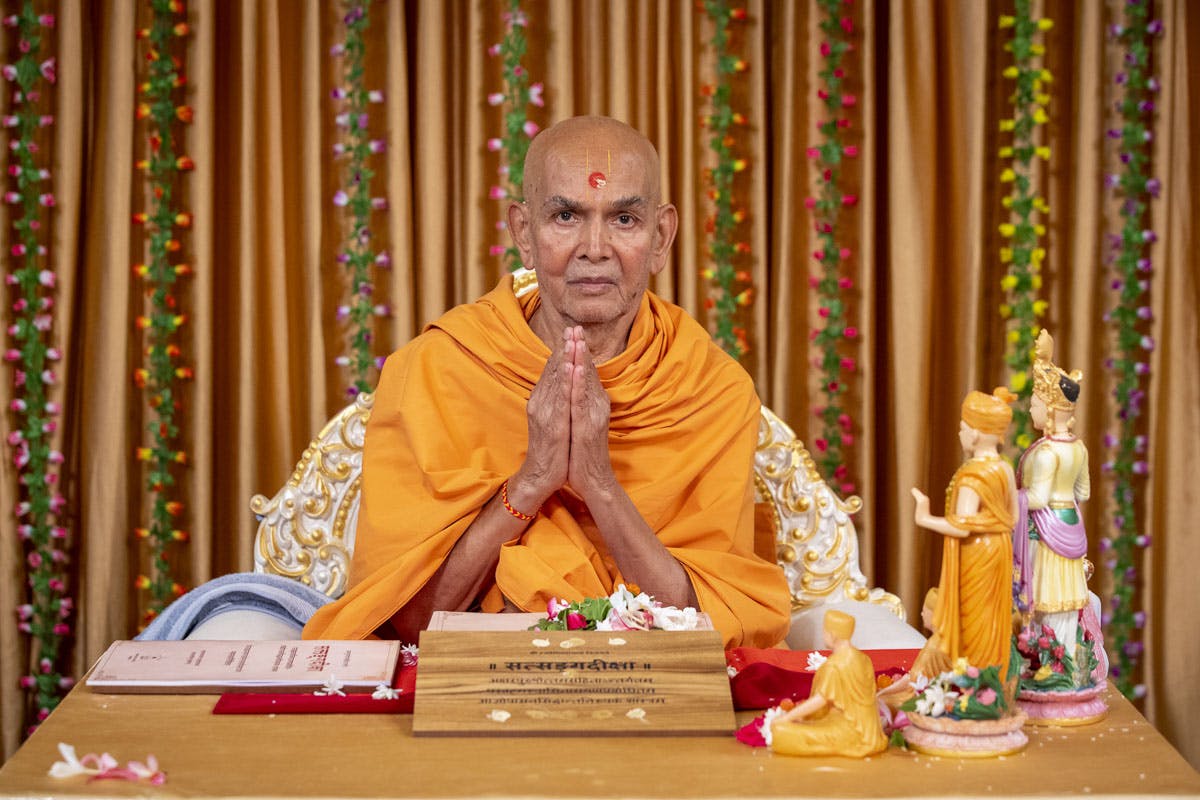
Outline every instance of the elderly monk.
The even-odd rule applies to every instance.
[[[610,594],[619,583],[636,584],[665,604],[697,607],[711,615],[727,646],[771,646],[784,638],[789,624],[789,591],[780,568],[753,555],[753,464],[760,405],[748,375],[682,310],[647,291],[649,277],[663,270],[677,229],[677,210],[660,199],[659,161],[653,146],[632,128],[611,119],[588,117],[565,120],[534,138],[525,161],[525,201],[509,206],[509,230],[525,264],[537,273],[538,290],[517,298],[509,276],[478,302],[454,308],[386,361],[365,439],[362,500],[349,588],[341,599],[321,609],[304,629],[306,638],[396,637],[414,642],[434,610],[543,611],[552,597],[573,600]]]

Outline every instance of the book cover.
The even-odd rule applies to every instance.
[[[119,641],[114,642],[98,661],[86,683],[93,690],[112,693],[221,693],[235,691],[315,691],[335,679],[343,692],[371,692],[380,683],[391,685],[400,652],[399,641],[335,641],[313,640],[240,641],[191,640],[175,641]]]

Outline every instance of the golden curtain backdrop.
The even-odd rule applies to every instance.
[[[183,182],[183,206],[196,214],[183,251],[196,273],[181,297],[192,321],[180,344],[197,377],[184,391],[184,447],[192,457],[180,483],[192,538],[175,562],[185,584],[252,567],[250,496],[281,486],[307,441],[346,399],[334,357],[346,349],[335,314],[349,281],[334,260],[342,234],[331,198],[339,183],[331,99],[340,66],[326,55],[340,33],[335,2],[197,0],[190,5],[187,69],[196,121],[182,136],[198,167]],[[998,121],[1008,110],[997,19],[1010,3],[907,0],[852,6],[859,37],[847,71],[859,101],[852,133],[862,153],[847,175],[862,200],[845,218],[852,259],[851,317],[860,329],[851,401],[857,436],[848,463],[866,504],[858,519],[864,568],[875,584],[900,594],[915,621],[923,591],[937,580],[937,538],[914,528],[909,487],[940,490],[958,465],[957,408],[966,390],[1004,384],[999,251]],[[51,146],[57,209],[51,224],[51,257],[59,279],[55,341],[62,349],[64,490],[70,504],[76,625],[72,670],[80,676],[111,640],[134,634],[141,614],[132,579],[146,568],[132,532],[147,517],[136,448],[143,443],[146,401],[131,379],[144,347],[133,322],[144,302],[129,267],[143,258],[142,238],[128,220],[145,205],[138,171],[146,134],[134,121],[139,50],[133,37],[147,10],[131,0],[59,2],[55,40],[58,68]],[[484,143],[499,130],[500,113],[484,99],[501,81],[485,47],[500,38],[502,2],[417,0],[373,5],[367,83],[385,90],[387,154],[378,161],[377,189],[392,205],[375,226],[396,267],[377,281],[377,295],[395,311],[376,331],[381,353],[405,342],[447,307],[483,295],[496,282],[499,204],[486,196],[498,163]],[[1192,623],[1200,611],[1189,566],[1200,554],[1191,530],[1200,468],[1200,271],[1196,256],[1200,165],[1189,147],[1200,135],[1200,12],[1185,0],[1156,2],[1166,27],[1154,67],[1162,83],[1153,171],[1163,182],[1162,199],[1152,203],[1154,339],[1147,419],[1151,473],[1142,490],[1146,533],[1154,539],[1144,567],[1146,713],[1195,765],[1200,764],[1200,689],[1188,678],[1200,654]],[[809,439],[817,393],[806,339],[817,308],[807,280],[815,237],[803,201],[817,181],[805,156],[824,110],[815,95],[819,12],[815,0],[753,0],[735,41],[751,68],[736,86],[735,101],[751,120],[736,147],[751,165],[738,182],[757,297],[745,320],[752,350],[744,361],[766,403]],[[709,165],[700,86],[714,77],[705,44],[709,29],[690,2],[528,2],[531,77],[545,83],[547,105],[532,116],[542,126],[578,113],[610,114],[644,131],[663,155],[666,195],[680,210],[681,230],[671,265],[655,282],[658,291],[704,320],[704,168]],[[1046,0],[1048,64],[1055,76],[1047,138],[1054,153],[1041,179],[1052,208],[1044,292],[1061,365],[1085,371],[1079,423],[1092,455],[1093,500],[1084,508],[1093,561],[1106,523],[1103,434],[1114,414],[1104,363],[1111,344],[1102,315],[1112,304],[1103,240],[1118,218],[1101,180],[1116,158],[1103,133],[1113,123],[1114,65],[1104,34],[1117,5]],[[19,744],[25,702],[17,679],[28,671],[26,638],[8,624],[0,628],[0,726],[5,757]],[[6,510],[0,551],[0,616],[9,621],[25,596],[23,551]],[[12,509],[17,490],[12,460],[0,459],[0,508]],[[0,400],[7,409],[13,382],[0,380]],[[1092,587],[1105,594],[1103,569]]]

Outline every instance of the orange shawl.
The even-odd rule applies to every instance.
[[[540,301],[536,291],[517,299],[509,277],[478,302],[454,308],[386,361],[365,439],[362,498],[348,592],[317,612],[303,631],[306,638],[368,638],[430,579],[485,503],[522,464],[527,442],[526,403],[550,353],[526,322]],[[652,530],[688,572],[703,612],[709,613],[728,646],[771,646],[783,639],[789,624],[789,592],[781,569],[753,555],[753,485],[751,468],[757,436],[759,403],[748,375],[681,309],[646,292],[624,352],[597,368],[611,402],[609,450],[616,475]],[[484,611],[499,611],[506,599],[526,611],[544,611],[551,596],[573,600],[610,594],[619,582],[638,582],[639,575],[621,576],[585,506],[574,496],[561,490],[550,498],[520,538],[502,547],[494,581],[481,602]]]

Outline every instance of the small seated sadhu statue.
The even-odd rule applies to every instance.
[[[810,696],[774,720],[771,729],[771,748],[776,753],[801,756],[840,756],[863,757],[886,751],[888,744],[877,709],[875,671],[870,657],[853,647],[850,642],[855,626],[855,618],[841,611],[828,610],[824,618],[824,630],[827,646],[833,652],[819,668],[814,677]]]

